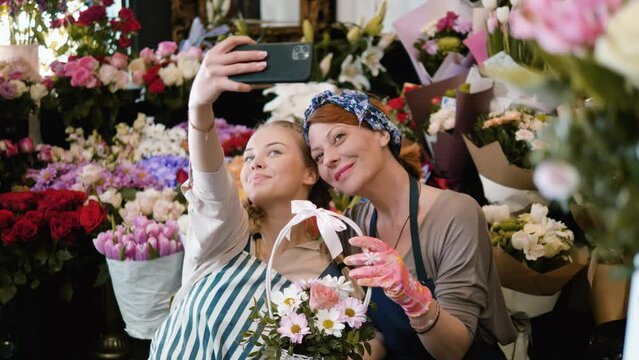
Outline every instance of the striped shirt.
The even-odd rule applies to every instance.
[[[246,252],[242,252],[219,270],[206,276],[194,284],[160,327],[152,340],[149,359],[244,359],[256,349],[252,340],[249,344],[240,344],[241,335],[250,329],[255,331],[258,326],[249,319],[252,312],[248,309],[256,303],[261,312],[266,311],[265,296],[265,286],[266,264]],[[274,290],[280,290],[290,284],[281,274],[274,275],[272,281]]]

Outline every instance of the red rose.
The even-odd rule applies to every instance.
[[[36,236],[38,231],[38,227],[32,222],[24,218],[20,218],[14,225],[12,229],[16,236],[18,238],[26,242],[34,240],[35,236]]]
[[[74,210],[86,201],[86,194],[83,192],[67,190],[58,190],[48,189],[43,192],[43,196],[38,205],[38,210],[45,212],[52,210]]]
[[[24,218],[28,220],[34,224],[39,227],[42,223],[44,216],[42,212],[36,210],[32,210],[25,213],[23,217]]]
[[[80,225],[84,228],[87,233],[90,233],[97,229],[102,223],[106,217],[106,211],[101,204],[94,200],[90,200],[87,205],[83,206],[80,211],[79,219]]]
[[[4,245],[11,245],[15,243],[17,239],[16,236],[15,232],[11,228],[10,230],[4,231],[2,232],[1,239]]]
[[[78,26],[87,26],[93,23],[106,17],[106,8],[101,5],[92,5],[87,9],[79,14],[77,22]]]
[[[161,93],[163,92],[165,88],[165,84],[163,82],[160,78],[156,78],[153,82],[149,87],[149,92],[152,93]]]
[[[118,46],[121,48],[127,48],[131,46],[132,44],[132,43],[129,37],[122,35],[121,35],[118,40]]]
[[[404,103],[405,105],[404,99],[401,97],[398,97],[391,99],[388,101],[388,105],[393,109],[396,110],[400,110],[404,108]]]
[[[3,209],[0,209],[0,229],[8,229],[11,227],[15,220],[15,216],[11,211]]]
[[[182,169],[178,169],[176,176],[177,182],[180,184],[184,183],[188,178],[189,176],[187,172]]]
[[[431,104],[434,105],[439,105],[441,102],[442,98],[440,97],[433,97],[431,100]]]
[[[158,74],[160,69],[160,65],[154,65],[146,71],[146,72],[143,76],[144,81],[147,86],[151,85],[158,77]]]
[[[52,217],[49,221],[50,230],[52,238],[57,242],[64,241],[66,242],[66,238],[71,235],[72,229],[72,224],[69,220],[65,218],[63,214],[59,213]]]
[[[397,114],[397,118],[398,122],[402,124],[406,123],[407,119],[407,113],[405,112],[398,112]]]
[[[23,212],[28,210],[34,208],[39,197],[38,193],[30,192],[11,192],[7,193],[0,194],[0,208],[3,208],[11,210],[15,212]]]

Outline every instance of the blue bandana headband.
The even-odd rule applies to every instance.
[[[388,131],[391,137],[390,144],[390,149],[395,156],[399,155],[401,144],[401,134],[399,130],[384,113],[371,104],[368,95],[362,92],[350,90],[344,90],[340,94],[336,94],[329,90],[327,90],[313,97],[309,106],[304,113],[305,117],[303,124],[304,138],[308,145],[309,141],[308,136],[309,123],[309,119],[314,112],[320,107],[328,103],[336,105],[353,114],[357,117],[359,125],[364,121],[375,131],[380,131],[384,130]]]

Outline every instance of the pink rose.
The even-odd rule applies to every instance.
[[[101,83],[100,82],[98,78],[94,76],[90,76],[90,77],[86,85],[86,88],[90,89],[99,87]]]
[[[21,151],[25,153],[29,153],[33,152],[34,148],[34,146],[33,142],[30,137],[26,137],[20,140],[19,139],[18,145]]]
[[[90,71],[96,70],[97,69],[99,64],[97,60],[91,56],[85,56],[77,60],[79,66],[86,69]]]
[[[325,286],[318,282],[311,285],[310,290],[310,299],[309,304],[312,310],[329,309],[339,303],[340,299],[339,295],[335,289]]]
[[[127,66],[128,60],[128,56],[119,52],[117,52],[111,57],[110,61],[111,65],[112,65],[119,69],[123,69]]]
[[[142,86],[144,83],[143,74],[144,76],[144,71],[135,71],[133,72],[132,73],[132,83],[137,86]]]
[[[144,49],[140,51],[139,56],[140,58],[144,59],[145,62],[155,62],[156,56],[153,50],[147,47],[144,48]]]
[[[83,67],[80,67],[76,69],[76,70],[72,75],[71,82],[71,86],[76,87],[83,87],[87,86],[88,83],[92,76],[90,71]]]
[[[65,63],[55,60],[50,65],[50,67],[52,71],[56,76],[61,77],[65,76]]]
[[[159,43],[157,52],[155,53],[160,57],[166,57],[172,55],[176,51],[178,47],[176,43],[172,41],[164,41]]]

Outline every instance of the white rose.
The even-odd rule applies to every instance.
[[[532,223],[528,223],[523,226],[523,231],[536,239],[545,235],[546,231],[546,229],[542,224]]]
[[[175,198],[177,194],[177,192],[171,188],[167,188],[164,188],[161,193],[161,198],[172,202]]]
[[[128,70],[131,72],[136,72],[140,71],[142,72],[146,70],[146,65],[144,59],[140,58],[137,58],[130,62],[128,66]]]
[[[177,219],[185,212],[186,208],[184,205],[176,201],[177,202],[173,202],[173,205],[171,209],[171,213],[170,215],[172,219]]]
[[[114,189],[108,189],[99,196],[101,202],[111,204],[114,208],[118,209],[121,207],[122,201],[122,197],[120,193]]]
[[[112,83],[109,87],[110,91],[113,93],[119,90],[126,89],[129,83],[129,77],[127,72],[121,70],[119,71],[118,71],[115,78]]]
[[[496,9],[496,15],[497,19],[500,23],[504,24],[508,23],[510,13],[510,9],[506,6],[503,6]]]
[[[15,79],[13,80],[8,81],[15,86],[16,93],[15,97],[17,98],[21,96],[27,91],[27,87],[24,82],[20,80]]]
[[[437,30],[437,26],[438,20],[432,20],[429,22],[420,29],[420,33],[427,35],[429,37],[433,37],[435,34]]]
[[[510,0],[510,2],[513,8],[517,7],[521,2],[521,0]]]
[[[548,207],[545,206],[541,204],[535,203],[531,205],[530,217],[531,215],[531,220],[536,223],[541,223],[543,219],[547,217],[549,211]]]
[[[182,58],[178,59],[177,68],[181,71],[184,78],[188,80],[193,79],[199,70],[200,64],[199,60],[191,58]]]
[[[153,209],[156,201],[161,198],[161,193],[154,189],[149,189],[144,191],[136,193],[136,197],[135,201],[139,204],[140,211],[145,215],[150,215],[153,213]]]
[[[119,211],[120,216],[123,218],[126,223],[131,223],[134,218],[140,215],[141,215],[139,204],[135,201],[130,201],[125,204],[124,208],[121,208]]]
[[[100,67],[99,72],[99,78],[101,82],[105,84],[109,84],[116,81],[118,70],[117,68],[113,66],[108,64],[105,64]]]
[[[555,200],[567,200],[577,188],[579,184],[579,175],[576,169],[571,165],[561,162],[554,162],[548,161],[539,165],[535,170],[533,179],[536,186],[539,190],[542,196],[548,199]]]
[[[533,132],[529,130],[525,129],[519,129],[515,134],[517,142],[518,141],[527,141],[529,142],[533,140],[535,136]]]
[[[539,244],[535,244],[523,250],[526,257],[526,259],[531,261],[535,261],[539,258],[544,256],[545,250],[543,245]]]
[[[537,241],[534,237],[523,231],[516,231],[511,237],[511,242],[514,249],[520,250],[524,250],[532,245],[537,243]]]
[[[37,103],[45,96],[49,93],[48,92],[47,88],[43,85],[39,83],[35,83],[29,88],[30,95],[33,101]]]
[[[173,62],[166,67],[159,70],[159,75],[162,80],[166,86],[182,86],[184,79],[181,72]]]
[[[492,11],[493,10],[497,7],[497,0],[482,0],[482,4],[484,7],[485,8]]]
[[[91,186],[97,184],[101,179],[101,174],[103,169],[100,165],[94,164],[88,164],[83,167],[79,175],[79,179],[82,184],[86,186]]]
[[[171,211],[173,204],[172,202],[162,198],[157,200],[153,206],[153,217],[156,221],[161,222],[165,222],[171,218]]]
[[[510,211],[508,205],[486,205],[482,207],[486,219],[489,224],[492,224],[498,222],[504,221],[510,217]]]
[[[639,2],[634,1],[627,4],[612,17],[607,25],[607,33],[596,41],[594,54],[597,62],[626,77],[635,87],[639,88],[639,40],[639,20]]]

